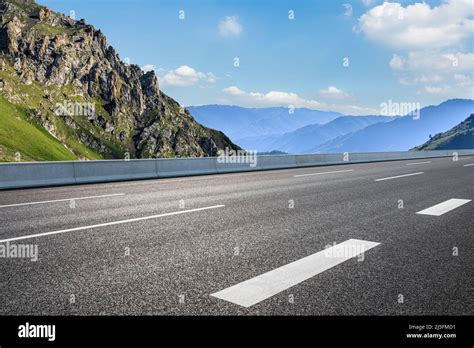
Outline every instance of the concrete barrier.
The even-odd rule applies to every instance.
[[[379,153],[348,153],[349,163],[358,163],[384,160],[384,156]],[[386,156],[386,160],[391,160],[390,156]],[[396,153],[393,157],[394,159],[398,157]]]
[[[276,155],[274,156],[268,155],[264,156],[258,156],[258,163],[262,169],[275,169],[292,168],[297,167],[296,159],[296,155]]]
[[[344,153],[336,153],[332,154],[324,154],[324,164],[336,164],[349,163],[346,161],[344,161]],[[350,155],[349,153],[349,157],[350,159]]]
[[[249,171],[261,170],[260,161],[261,156],[257,157],[253,157],[249,156],[250,157],[240,156],[232,156],[230,157],[222,157],[216,159],[216,169],[218,173],[234,172]]]
[[[446,151],[451,155],[455,152],[456,152],[460,155],[473,155],[474,153],[474,151],[470,150],[448,150],[450,151]]]
[[[295,160],[298,167],[310,166],[321,165],[325,163],[324,155],[322,154],[309,154],[307,155],[295,155]]]
[[[242,157],[230,158],[223,162],[215,157],[207,158],[153,159],[131,160],[115,160],[51,162],[0,163],[0,189],[61,185],[143,179],[186,176],[193,175],[211,174],[287,168],[381,161],[415,159],[442,157],[453,157],[455,152],[460,156],[474,155],[474,150],[434,150],[431,151],[352,153],[313,154],[303,155],[294,155],[258,156],[256,165],[251,167],[251,162],[245,162]]]
[[[397,160],[401,159],[402,158],[399,152],[377,152],[373,153],[351,153],[349,154],[349,158],[353,159],[354,162],[369,162],[374,161],[374,162],[378,161]],[[406,153],[404,158],[409,159],[414,158],[414,157],[410,155],[412,154]]]
[[[167,159],[157,159],[157,169],[158,177],[190,176],[191,175],[217,174],[216,163],[216,157],[210,157],[208,158],[189,158]]]
[[[151,159],[140,159],[136,160],[111,160],[89,161],[77,161],[73,162],[76,181],[78,183],[86,183],[101,182],[116,181],[138,179],[143,179],[158,178],[157,173],[155,160]]]
[[[74,173],[73,162],[27,162],[23,163],[4,163],[0,164],[0,189],[47,186],[56,185],[64,185],[76,183]]]

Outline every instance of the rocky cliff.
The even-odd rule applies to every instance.
[[[122,62],[113,47],[109,46],[103,33],[81,20],[75,20],[36,4],[33,0],[0,0],[0,113],[9,108],[15,110],[15,118],[34,126],[52,141],[59,142],[77,158],[85,159],[102,158],[122,158],[128,156],[135,158],[188,156],[212,156],[225,147],[239,149],[223,133],[204,127],[196,122],[185,108],[159,90],[159,82],[153,71],[145,73],[137,66]],[[9,136],[8,130],[0,130],[0,158],[3,143],[3,154],[17,150],[27,159],[70,159],[44,156],[38,156],[36,152],[21,148],[11,149],[17,142],[13,139],[1,140]],[[1,119],[0,124],[15,123],[13,119]],[[15,131],[22,132],[17,124]]]

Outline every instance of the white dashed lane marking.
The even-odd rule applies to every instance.
[[[330,174],[339,173],[350,172],[355,171],[352,169],[350,170],[332,171],[326,172],[322,172],[314,173],[304,174],[294,175],[295,178],[299,177],[314,176],[319,175]]]
[[[405,177],[417,175],[423,174],[425,172],[416,172],[418,173],[413,173],[401,175],[389,177],[377,179],[374,180],[376,181],[382,181],[394,179]]]
[[[453,198],[441,203],[423,210],[416,213],[417,214],[425,215],[440,216],[467,203],[471,201],[472,200],[466,199],[455,199]]]
[[[215,293],[211,294],[211,296],[245,307],[249,307],[279,293],[335,266],[363,253],[368,250],[380,244],[380,243],[362,240],[351,239],[346,241],[273,270],[230,287]]]
[[[121,220],[93,225],[84,226],[67,229],[48,232],[35,234],[27,235],[0,240],[0,243],[33,238],[48,236],[76,231],[86,230],[98,228],[107,226],[123,224],[133,222],[146,220],[159,218],[164,217],[189,213],[213,209],[225,207],[225,205],[219,205],[213,206],[179,211],[155,215],[136,218]]]
[[[43,201],[20,203],[4,205],[0,205],[0,208],[15,207],[20,206],[33,205],[51,203],[70,201],[80,200],[95,199],[109,197],[121,196],[126,195],[123,193],[119,193],[115,194],[111,194],[94,196],[78,197],[64,199],[60,199]]]
[[[427,164],[432,162],[430,161],[424,161],[426,162],[422,162],[408,163],[406,165],[410,166],[408,165],[412,165]]]

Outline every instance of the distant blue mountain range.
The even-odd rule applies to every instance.
[[[227,134],[235,143],[248,150],[256,150],[260,152],[279,151],[290,153],[387,151],[401,151],[408,150],[427,141],[430,136],[448,130],[461,122],[474,112],[474,100],[460,99],[452,99],[435,106],[430,106],[420,109],[419,118],[411,116],[388,117],[384,116],[346,116],[338,113],[296,108],[292,114],[286,107],[265,108],[244,108],[236,106],[216,105],[197,106],[187,108],[197,121],[206,126],[220,130]]]
[[[420,109],[420,118],[416,119],[411,116],[400,117],[390,122],[374,124],[352,133],[336,138],[316,147],[312,148],[310,152],[346,152],[401,151],[408,150],[429,140],[430,135],[434,135],[438,133],[447,131],[467,118],[470,114],[474,112],[474,100],[458,99],[452,99],[435,106],[430,106]]]
[[[246,149],[253,149],[259,151],[268,151],[277,150],[289,153],[308,153],[315,147],[338,137],[366,127],[372,124],[382,122],[388,122],[394,119],[393,117],[381,116],[341,116],[334,120],[322,125],[316,124],[306,126],[291,132],[280,135],[276,135],[244,138],[236,140],[238,145]]]
[[[233,140],[256,136],[279,134],[290,132],[302,127],[312,124],[323,124],[342,116],[340,113],[333,112],[329,112],[299,108],[291,109],[287,107],[255,108],[245,108],[236,106],[224,105],[206,105],[202,106],[192,106],[186,107],[192,116],[200,123],[223,132]]]

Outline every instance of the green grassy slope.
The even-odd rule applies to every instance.
[[[0,161],[14,161],[16,152],[21,153],[21,161],[42,160],[47,160],[51,161],[58,160],[73,160],[78,159],[73,153],[63,146],[61,142],[56,139],[45,130],[33,125],[26,120],[26,112],[21,108],[16,106],[9,102],[4,98],[0,96]]]
[[[36,160],[40,161],[67,160],[82,158],[95,159],[103,159],[103,156],[80,142],[78,138],[78,131],[66,126],[64,118],[52,114],[56,103],[61,103],[65,100],[81,102],[85,101],[79,96],[75,96],[74,90],[72,86],[59,87],[55,86],[44,86],[34,81],[29,85],[23,84],[20,80],[9,61],[5,60],[4,70],[0,72],[0,78],[4,83],[6,93],[15,96],[18,103],[14,104],[0,94],[0,161],[14,161],[16,151],[22,153],[21,161],[29,161]],[[48,116],[47,117],[57,130],[67,148],[57,139],[41,126],[35,118],[28,117],[28,111],[37,110]],[[83,117],[74,117],[76,123],[80,126],[82,131],[91,133],[98,139],[100,131]],[[46,91],[52,96],[49,101],[43,97]],[[104,142],[112,148],[116,144]]]
[[[440,150],[463,149],[474,149],[474,114],[471,114],[468,118],[461,123],[446,132],[437,134],[424,144],[413,149],[415,150]]]
[[[223,133],[202,127],[173,99],[160,92],[157,77],[153,73],[143,74],[138,66],[126,66],[107,42],[104,35],[82,20],[75,22],[30,0],[7,0],[8,6],[2,6],[0,21],[2,26],[0,47],[0,161],[27,161],[82,160],[136,158],[188,156],[202,156],[215,152],[215,146],[238,148]]]

